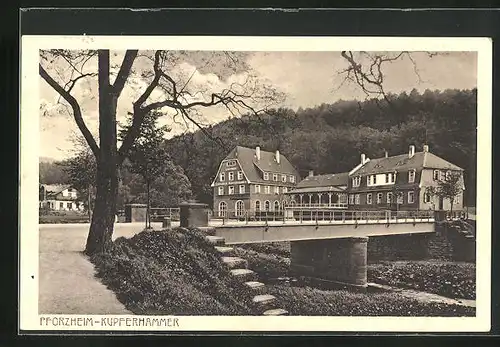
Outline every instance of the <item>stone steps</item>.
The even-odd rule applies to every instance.
[[[257,280],[257,275],[254,271],[247,269],[232,269],[230,271],[232,275],[239,279],[243,282],[253,281]]]
[[[208,242],[212,244],[221,256],[221,261],[228,267],[231,274],[248,286],[255,295],[252,299],[252,302],[260,313],[265,316],[280,316],[289,315],[288,311],[281,308],[276,307],[277,301],[275,296],[266,293],[266,287],[264,283],[258,281],[258,274],[248,268],[248,261],[242,258],[235,256],[235,248],[225,246],[225,240],[223,237],[215,236],[215,228],[205,227],[206,228],[199,228],[207,234],[205,237]]]
[[[265,311],[263,313],[264,316],[285,316],[289,314],[289,312],[283,309],[279,308],[277,309],[273,309]]]
[[[215,248],[221,255],[226,256],[234,256],[235,252],[233,247],[219,246],[215,246]]]
[[[209,243],[219,246],[221,246],[225,245],[225,240],[224,238],[219,236],[214,236],[208,235],[205,237]]]
[[[244,259],[237,257],[223,256],[222,259],[223,262],[231,269],[243,268],[246,269],[248,268],[248,262]]]
[[[249,281],[244,283],[257,294],[265,294],[266,290],[265,284],[261,282],[255,281]]]

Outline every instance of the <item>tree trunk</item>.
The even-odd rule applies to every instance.
[[[150,228],[151,227],[150,216],[150,185],[149,181],[146,181],[147,197],[147,201],[146,220],[146,228]]]
[[[116,175],[107,175],[108,172],[113,171],[108,168],[102,169],[98,168],[96,180],[96,196],[90,229],[87,241],[85,252],[88,255],[105,252],[111,244],[116,212],[116,202],[118,190],[118,181]]]
[[[85,252],[88,255],[105,252],[111,243],[114,224],[116,213],[116,205],[118,189],[118,160],[117,143],[116,114],[117,96],[109,82],[109,50],[98,50],[98,77],[99,99],[99,138],[100,142],[99,155],[97,159],[96,186],[96,196],[90,229],[87,241]]]
[[[93,220],[92,219],[91,201],[91,194],[92,188],[90,184],[89,183],[88,190],[88,202],[87,200],[88,206],[88,211],[89,221]]]

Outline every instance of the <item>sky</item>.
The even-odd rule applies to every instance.
[[[353,83],[343,83],[345,74],[340,74],[347,66],[345,59],[341,57],[340,52],[233,52],[229,58],[221,52],[173,52],[167,69],[179,86],[183,86],[194,96],[188,97],[187,102],[208,98],[210,94],[231,87],[238,89],[245,82],[251,86],[267,86],[281,95],[279,103],[271,106],[288,107],[294,109],[311,107],[340,100],[365,99],[363,92]],[[425,52],[411,52],[412,62],[406,55],[396,61],[384,63],[384,87],[387,92],[408,92],[415,88],[421,92],[426,90],[469,89],[477,87],[477,54],[472,52],[448,52],[430,57]],[[71,156],[74,145],[70,138],[79,133],[69,108],[41,77],[39,81],[40,115],[40,157],[47,157],[59,160]],[[126,114],[132,110],[132,104],[148,84],[152,63],[146,56],[151,56],[151,52],[140,53],[133,66],[135,74],[130,77],[118,101],[117,120],[123,123]],[[85,122],[94,135],[98,130],[97,87],[97,78],[86,78],[79,81],[70,93],[79,101]],[[70,70],[66,62],[60,59],[43,60],[42,64],[50,75],[63,85],[68,81]],[[196,119],[205,124],[214,124],[234,115],[222,107],[196,109]],[[163,109],[167,114],[161,122],[173,128],[168,137],[193,129],[193,125],[173,116],[170,110]],[[123,52],[111,52],[112,71],[117,71],[117,67],[123,57]],[[83,72],[97,72],[97,60],[91,59],[85,65]],[[163,100],[164,93],[160,90],[155,90],[148,102]],[[257,108],[269,105],[258,99],[248,103]],[[265,89],[252,87],[255,95],[267,95]]]

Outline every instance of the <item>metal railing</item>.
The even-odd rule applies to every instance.
[[[305,203],[299,204],[301,203],[297,203],[295,204],[291,204],[286,206],[286,209],[299,209],[322,208],[345,209],[348,207],[348,203]]]
[[[152,222],[160,222],[164,220],[166,218],[170,218],[170,220],[175,221],[181,220],[180,219],[180,208],[168,207],[166,208],[150,208],[150,216]]]
[[[402,223],[433,222],[435,217],[434,211],[390,211],[386,210],[372,211],[367,211],[345,210],[339,211],[331,209],[295,209],[286,207],[284,210],[270,211],[250,211],[244,210],[236,211],[216,210],[212,212],[212,220],[219,221],[222,225],[231,224],[267,224],[271,223],[276,224],[290,224],[313,223],[321,224],[330,223],[363,223],[367,224],[386,223]]]

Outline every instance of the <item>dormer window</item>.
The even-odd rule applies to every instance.
[[[273,174],[273,181],[278,181],[278,174]]]
[[[269,180],[269,173],[268,172],[264,172],[263,177],[264,180]]]
[[[408,182],[410,183],[414,183],[415,181],[415,170],[413,169],[408,172]]]
[[[295,176],[294,175],[290,175],[289,178],[290,182],[293,183],[295,182]]]
[[[243,172],[242,171],[238,171],[237,175],[238,179],[239,180],[243,180]]]
[[[376,175],[371,175],[367,177],[367,185],[376,185],[377,181],[376,183]]]
[[[434,170],[433,173],[433,180],[437,181],[438,179],[439,181],[440,175],[440,171],[438,170]]]
[[[236,161],[235,160],[232,160],[228,161],[226,165],[229,167],[231,167],[236,165]]]
[[[361,177],[359,176],[357,176],[352,178],[352,183],[353,187],[359,187],[361,182]]]
[[[281,175],[282,182],[286,182],[286,175]]]
[[[445,175],[445,179],[448,180],[449,180],[451,176],[451,173],[448,169],[448,171],[446,171]]]

